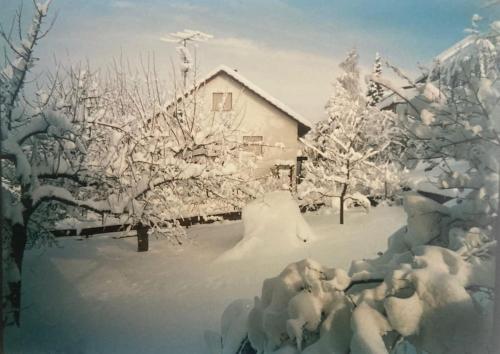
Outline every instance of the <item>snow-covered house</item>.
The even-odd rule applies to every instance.
[[[470,55],[472,51],[476,50],[474,45],[475,41],[475,37],[471,35],[464,38],[445,50],[435,57],[432,60],[434,66],[430,72],[422,74],[413,81],[417,84],[426,82],[429,78],[431,81],[435,81],[452,70],[453,66],[460,65],[461,60]],[[381,100],[377,105],[378,108],[385,110],[397,111],[398,106],[405,105],[405,102],[398,96],[394,93],[390,93]],[[415,88],[411,86],[403,87],[408,93],[410,97],[415,89]]]
[[[181,100],[196,91],[198,101],[203,102],[201,108],[211,112],[224,111],[232,111],[234,119],[237,120],[237,137],[240,141],[244,150],[242,156],[246,155],[255,162],[254,174],[258,177],[273,173],[284,180],[284,182],[294,184],[301,170],[302,152],[302,143],[298,140],[310,130],[311,124],[308,120],[274,97],[241,75],[237,70],[224,66],[219,66],[200,80],[191,91],[177,99]]]

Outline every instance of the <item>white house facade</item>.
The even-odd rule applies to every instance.
[[[196,84],[197,99],[204,102],[201,109],[213,111],[232,111],[237,124],[236,133],[242,146],[243,155],[255,162],[254,174],[258,177],[274,173],[282,178],[289,179],[290,184],[294,184],[301,165],[303,148],[299,138],[305,135],[311,126],[310,122],[292,109],[255,85],[235,70],[225,66],[219,66]]]

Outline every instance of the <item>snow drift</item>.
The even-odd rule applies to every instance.
[[[218,258],[218,261],[223,261],[240,259],[246,256],[255,256],[255,254],[274,253],[278,252],[285,253],[289,250],[304,246],[315,239],[315,237],[310,227],[303,217],[297,204],[289,191],[275,191],[265,194],[264,196],[253,201],[243,208],[242,213],[242,217],[244,228],[244,235],[241,241],[239,242],[231,249]]]

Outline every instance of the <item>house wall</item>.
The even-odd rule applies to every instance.
[[[226,74],[222,73],[208,81],[198,93],[204,100],[204,109],[212,109],[212,92],[231,92],[232,96],[234,117],[240,141],[243,142],[243,136],[263,136],[262,156],[258,158],[253,158],[243,152],[244,158],[254,159],[257,167],[255,173],[258,177],[267,174],[275,164],[286,162],[296,163],[296,159],[301,149],[301,144],[298,140],[298,122],[291,118],[280,110]]]

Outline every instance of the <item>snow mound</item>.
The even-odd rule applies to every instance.
[[[350,284],[350,279],[344,270],[332,268],[327,268],[312,260],[306,259],[296,263],[292,263],[277,277],[265,280],[260,298],[256,296],[254,306],[248,317],[248,337],[253,348],[260,352],[271,352],[284,345],[296,346],[299,350],[317,340],[322,322],[321,331],[330,331],[329,335],[335,339],[347,334],[347,340],[340,340],[339,349],[343,349],[349,342],[349,330],[332,326],[333,318],[344,317],[351,311],[351,307],[343,295],[343,290]],[[330,314],[328,319],[324,320],[324,313]],[[306,351],[310,353],[317,353],[317,351]]]
[[[242,213],[242,217],[244,229],[244,235],[241,241],[239,242],[231,249],[218,258],[218,261],[240,259],[247,255],[255,255],[255,253],[274,253],[278,251],[281,253],[285,253],[287,249],[294,249],[302,247],[315,239],[314,234],[309,225],[303,217],[297,204],[289,191],[276,191],[265,194],[264,196],[253,201],[243,208]]]

